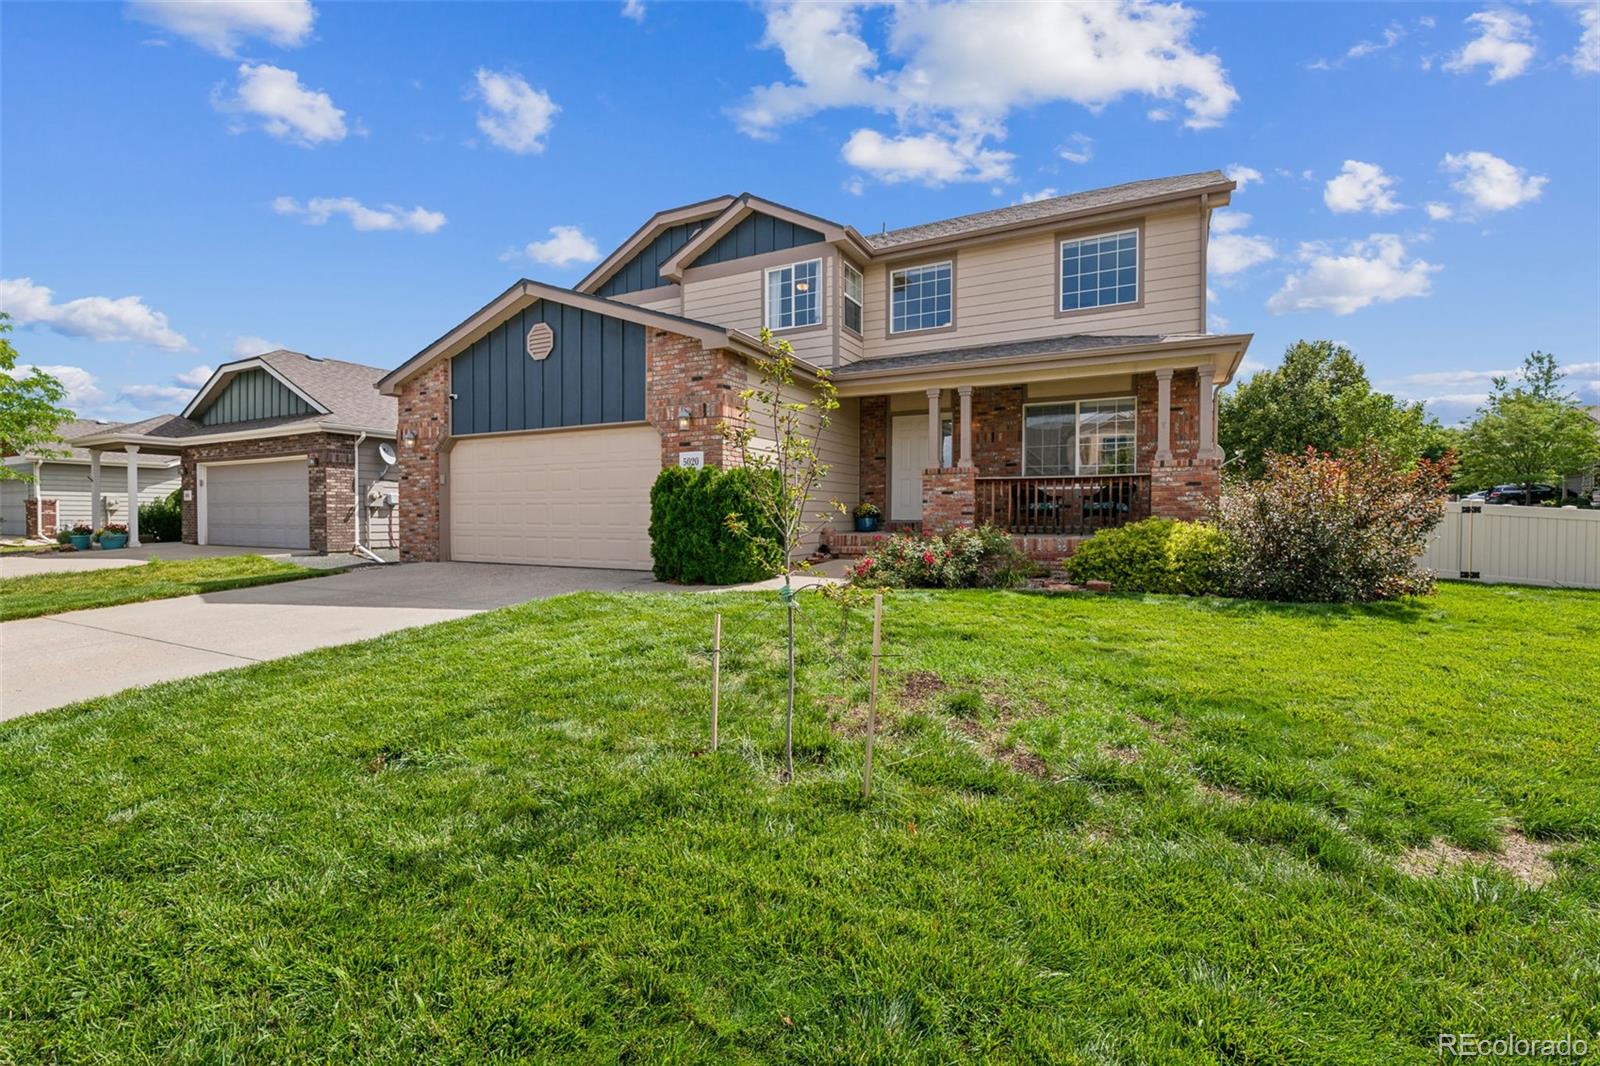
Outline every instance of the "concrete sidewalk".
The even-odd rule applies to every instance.
[[[670,590],[646,573],[568,568],[459,563],[439,563],[365,568],[321,578],[0,623],[0,720],[138,686],[264,661],[531,600],[577,591]]]
[[[50,552],[0,555],[0,578],[22,577],[42,573],[65,573],[140,565],[152,559],[175,561],[227,556],[256,555],[287,560],[310,566],[325,565],[343,566],[359,564],[363,561],[352,555],[324,556],[280,548],[232,546],[205,546],[173,542],[144,544],[140,547],[115,550],[92,549],[85,552]]]

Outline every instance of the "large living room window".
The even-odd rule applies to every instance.
[[[1131,229],[1118,232],[1065,240],[1060,243],[1061,258],[1060,311],[1071,311],[1137,303],[1139,299],[1138,258],[1139,230]]]
[[[894,334],[947,327],[953,323],[952,261],[891,271],[890,276],[890,332]]]
[[[1132,397],[1032,404],[1024,408],[1024,476],[1058,476],[1128,474],[1135,472],[1135,406]]]
[[[769,269],[766,274],[766,326],[775,331],[819,324],[821,320],[821,296],[820,292],[821,260],[813,260],[782,267]]]

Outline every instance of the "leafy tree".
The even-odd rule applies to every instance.
[[[1600,463],[1600,427],[1562,386],[1563,373],[1553,355],[1534,350],[1524,362],[1521,382],[1513,387],[1507,377],[1494,377],[1490,396],[1462,436],[1460,485],[1479,488],[1504,483],[1520,484],[1558,483],[1561,478]]]
[[[796,569],[795,551],[805,537],[847,510],[841,501],[831,501],[824,512],[808,513],[812,495],[830,471],[817,452],[817,441],[831,423],[832,413],[839,408],[838,391],[827,370],[818,370],[810,399],[799,401],[805,394],[796,382],[797,361],[788,340],[773,341],[771,331],[764,327],[759,335],[766,355],[753,360],[761,378],[757,386],[741,391],[743,410],[737,425],[723,424],[719,431],[737,451],[744,466],[757,472],[749,487],[749,501],[756,514],[751,522],[735,514],[728,515],[728,527],[756,538],[773,540],[781,558],[783,584],[780,595],[787,614],[788,682],[785,728],[786,781],[794,779],[793,728],[795,697],[795,591],[791,580]]]
[[[62,441],[56,431],[61,423],[74,417],[73,411],[58,405],[65,396],[65,389],[59,381],[35,367],[25,376],[15,376],[18,354],[6,335],[12,330],[9,314],[0,311],[0,454],[11,455],[28,453],[45,456],[65,454],[47,446]],[[31,473],[0,465],[0,479],[32,480]]]
[[[1248,477],[1260,477],[1273,454],[1299,455],[1309,447],[1328,454],[1370,443],[1407,466],[1422,458],[1438,459],[1453,445],[1448,431],[1427,415],[1421,403],[1407,403],[1372,388],[1362,364],[1348,348],[1326,340],[1300,341],[1287,348],[1281,366],[1255,374],[1230,394],[1223,394],[1219,407],[1219,443]]]

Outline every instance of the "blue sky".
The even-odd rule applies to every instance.
[[[224,5],[7,3],[0,10],[0,304],[19,324],[13,339],[26,362],[57,368],[81,414],[120,420],[177,408],[210,367],[270,345],[383,366],[397,365],[522,275],[569,285],[656,209],[745,189],[872,231],[1133,179],[1221,167],[1243,180],[1212,241],[1213,328],[1256,333],[1251,362],[1271,365],[1295,338],[1332,338],[1351,345],[1379,384],[1455,420],[1532,347],[1555,352],[1588,402],[1600,403],[1600,5],[1261,4],[792,6],[732,4],[317,4],[293,2]]]

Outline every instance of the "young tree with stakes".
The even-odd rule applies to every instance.
[[[761,378],[756,386],[741,391],[742,415],[737,425],[723,422],[718,431],[738,454],[743,465],[764,475],[752,479],[752,505],[774,530],[781,556],[783,584],[780,594],[787,616],[788,685],[785,724],[785,781],[794,777],[793,730],[795,703],[795,550],[806,537],[847,509],[841,501],[830,501],[826,510],[808,514],[812,495],[830,471],[817,450],[817,441],[831,423],[833,412],[839,408],[838,391],[827,370],[806,371],[806,377],[815,376],[810,397],[802,402],[795,398],[806,394],[796,382],[798,363],[788,340],[774,341],[770,330],[763,327],[760,336],[765,355],[753,360]],[[736,514],[727,516],[730,529],[752,536],[750,523]]]

